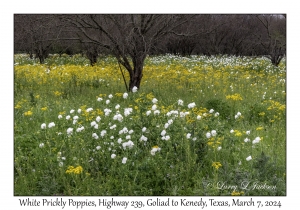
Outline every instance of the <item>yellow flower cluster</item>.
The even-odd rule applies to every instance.
[[[238,101],[242,101],[243,99],[240,94],[236,94],[238,93],[231,95],[227,95],[226,98],[228,100]]]
[[[235,136],[239,137],[243,135],[242,134],[239,130],[234,130],[234,132],[233,132]]]
[[[41,109],[42,111],[46,111],[47,109],[47,107],[42,107]]]
[[[231,194],[233,196],[239,196],[244,194],[244,192],[243,191],[239,192],[238,192],[234,190]]]
[[[222,164],[219,162],[213,162],[212,165],[214,168],[218,170],[220,166],[221,168]]]
[[[61,92],[57,91],[56,91],[53,93],[57,96],[61,96],[63,94]]]
[[[66,171],[67,174],[81,174],[83,170],[84,169],[80,166],[75,167],[73,166],[69,166],[67,170]]]
[[[285,110],[286,106],[283,104],[279,104],[281,103],[271,100],[267,101],[272,104],[270,105],[272,106],[270,106],[266,109],[268,110],[283,111]]]
[[[123,95],[123,93],[115,93],[115,96],[120,97],[124,96]]]
[[[33,114],[32,111],[28,111],[23,114],[26,116],[31,116]]]
[[[25,99],[21,99],[23,100],[18,101],[15,107],[13,108],[18,109],[22,108],[22,105],[28,101]]]
[[[224,135],[223,137],[219,137],[217,138],[213,137],[208,140],[207,144],[213,148],[215,148],[219,146],[220,144],[221,146],[221,141],[224,140]]]

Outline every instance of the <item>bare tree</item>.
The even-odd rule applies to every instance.
[[[64,17],[76,30],[80,40],[85,43],[92,43],[107,49],[115,56],[120,64],[126,69],[129,74],[130,80],[127,89],[129,92],[134,87],[140,88],[140,84],[143,76],[143,68],[146,57],[154,46],[154,43],[158,43],[164,35],[171,33],[180,35],[177,29],[181,25],[187,22],[193,15],[177,15],[145,14],[138,14],[106,15],[88,14],[86,15],[68,15]]]
[[[267,53],[266,57],[267,56],[275,66],[278,66],[283,57],[284,57],[286,49],[286,20],[284,15],[256,15],[257,21],[261,23],[262,29],[259,34],[258,39],[259,37],[259,42],[266,51]]]
[[[59,27],[58,18],[57,20],[56,15],[51,15],[49,14],[45,15],[33,14],[35,15],[21,14],[17,14],[14,16],[15,28],[15,49],[22,49],[29,53],[31,58],[35,55],[35,57],[39,59],[40,63],[44,63],[45,59],[47,58],[50,51],[53,46],[58,40],[59,35],[61,31],[61,27]]]

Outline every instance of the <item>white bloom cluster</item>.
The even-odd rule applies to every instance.
[[[235,115],[235,119],[239,118],[241,115],[241,113],[239,112]]]
[[[98,129],[98,124],[94,121],[91,122],[91,127],[96,128],[94,129]]]
[[[250,139],[249,138],[245,138],[244,141],[246,143],[250,141]]]
[[[159,115],[160,113],[160,111],[159,110],[155,110],[153,113],[155,114],[153,115]]]
[[[92,136],[94,139],[98,139],[99,138],[97,134],[95,133],[93,133]]]
[[[170,136],[168,135],[166,135],[162,137],[162,140],[164,140],[168,141],[170,138]]]
[[[138,91],[138,89],[135,85],[132,89],[133,94],[134,93]]]
[[[86,112],[89,112],[93,110],[93,108],[90,108],[86,109]]]
[[[127,116],[131,114],[133,110],[132,108],[125,108],[124,111],[124,115]]]
[[[101,118],[100,116],[97,116],[96,119],[97,122],[100,122]]]
[[[152,154],[150,155],[155,155],[156,153],[157,152],[158,152],[162,149],[158,147],[153,147],[150,152]]]
[[[73,128],[68,128],[67,130],[67,134],[70,135],[73,133]]]
[[[117,113],[113,118],[113,120],[119,120],[117,121],[122,122],[123,118],[123,116],[119,113]]]
[[[165,136],[166,134],[166,130],[164,130],[161,132],[161,136]]]
[[[115,130],[117,126],[116,125],[115,123],[114,125],[110,126],[110,130]]]
[[[155,104],[159,101],[155,98],[153,98],[152,101],[153,104]]]
[[[127,161],[127,157],[123,157],[122,162],[124,164],[126,164]]]
[[[145,141],[145,142],[149,139],[143,135],[142,135],[140,139],[140,141]]]
[[[84,130],[84,126],[81,126],[77,128],[76,131],[76,132],[80,132]]]
[[[180,117],[183,118],[187,115],[191,113],[187,112],[180,112]]]
[[[128,133],[128,130],[125,126],[123,129],[119,131],[119,134],[123,134]]]
[[[100,133],[101,137],[104,137],[107,133],[107,131],[106,130],[102,130]]]
[[[125,92],[123,95],[123,98],[126,99],[127,99],[128,95],[129,94]]]
[[[170,136],[168,135],[166,135],[166,130],[164,130],[161,132],[162,140],[166,140],[166,141],[170,139]]]
[[[188,104],[188,108],[194,108],[196,106],[195,102],[191,102],[193,103]]]
[[[122,143],[123,149],[125,150],[126,148],[130,148],[129,149],[133,148],[134,144],[130,139],[129,141]]]
[[[109,116],[112,111],[113,110],[111,110],[107,108],[104,109],[105,115],[105,116]]]
[[[42,123],[41,125],[41,129],[46,129],[46,123]]]
[[[183,100],[179,99],[178,101],[178,105],[181,106],[183,106]]]
[[[48,128],[51,128],[55,126],[55,124],[56,123],[52,122],[50,124],[49,122]]]
[[[211,132],[207,132],[206,135],[207,138],[210,138],[216,136],[217,134],[216,130],[212,130]]]
[[[260,142],[261,138],[260,137],[256,137],[252,142],[254,144],[256,144]]]

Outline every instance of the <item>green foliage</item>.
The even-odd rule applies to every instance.
[[[213,109],[217,112],[219,112],[220,116],[222,119],[227,120],[231,118],[232,112],[231,114],[231,109],[227,102],[221,99],[215,98],[211,99],[210,98],[207,102],[206,100],[205,107],[207,107],[209,109]]]
[[[238,67],[226,66],[219,60],[227,58],[190,57],[192,58],[166,57],[149,58],[146,62],[144,83],[138,93],[128,93],[128,98],[123,99],[124,89],[121,76],[117,78],[115,60],[109,57],[100,59],[95,67],[82,67],[86,64],[81,57],[53,57],[51,63],[51,73],[45,73],[45,66],[22,66],[27,62],[24,57],[17,61],[23,64],[16,65],[14,83],[14,194],[23,196],[38,195],[50,196],[57,195],[78,196],[82,195],[95,196],[131,195],[135,196],[170,195],[182,196],[191,195],[286,195],[285,162],[285,85],[277,85],[284,76],[283,70],[255,73],[249,72],[253,66],[267,65],[265,61],[256,61],[250,65],[248,59],[236,60],[232,63],[238,63]],[[257,190],[240,188],[243,183],[251,183],[251,187],[255,183],[277,186],[275,190],[263,189]],[[270,92],[267,100],[261,100],[266,86]],[[240,186],[236,189],[220,187],[221,182],[231,186]],[[131,149],[122,145],[130,140],[134,144]],[[127,117],[124,110],[128,108],[133,109]],[[118,114],[122,114],[122,120],[113,119]],[[69,128],[73,128],[73,132],[67,133]],[[195,107],[188,106],[195,101]],[[120,132],[126,126],[127,132]],[[256,144],[252,141],[256,139],[260,139]],[[106,131],[105,135],[101,135],[102,130]],[[152,102],[153,98],[157,98],[157,102]],[[141,140],[142,135],[148,140]],[[252,81],[251,74],[256,76]],[[96,122],[98,127],[91,126]],[[178,103],[179,98],[184,104]],[[108,109],[112,112],[105,114]]]
[[[265,105],[262,103],[256,103],[249,107],[249,110],[247,114],[246,113],[246,118],[249,123],[257,124],[258,123],[268,123],[268,118],[266,114],[262,114],[266,112],[266,105]]]

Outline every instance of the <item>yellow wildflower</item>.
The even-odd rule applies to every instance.
[[[244,194],[244,192],[243,191],[239,192],[238,192],[234,190],[231,194],[233,196],[239,196]]]
[[[63,94],[61,92],[57,91],[56,91],[53,93],[57,96],[61,96]]]
[[[17,109],[21,108],[20,104],[18,104],[13,108]]]
[[[240,94],[236,94],[238,93],[232,95],[228,95],[227,94],[226,99],[235,101],[239,101],[243,100],[243,99]]]
[[[31,116],[33,113],[30,111],[28,111],[23,114],[26,116]]]
[[[155,97],[151,91],[150,93],[146,95],[146,97],[147,99],[151,100]]]
[[[237,137],[242,136],[242,133],[240,131],[236,130],[234,130],[234,132],[235,136],[239,136]]]
[[[115,96],[120,97],[124,96],[123,95],[123,93],[115,93]]]
[[[220,162],[213,162],[212,166],[216,168],[218,171],[219,167],[221,167],[222,166]]]
[[[71,173],[75,174],[79,174],[82,173],[83,169],[81,166],[77,166],[76,168],[73,166],[69,166],[67,170],[66,171],[67,174],[73,174]]]
[[[46,111],[47,109],[47,107],[45,107],[41,108],[42,111]]]
[[[59,115],[64,115],[65,113],[65,111],[61,111],[63,112],[59,112]]]

